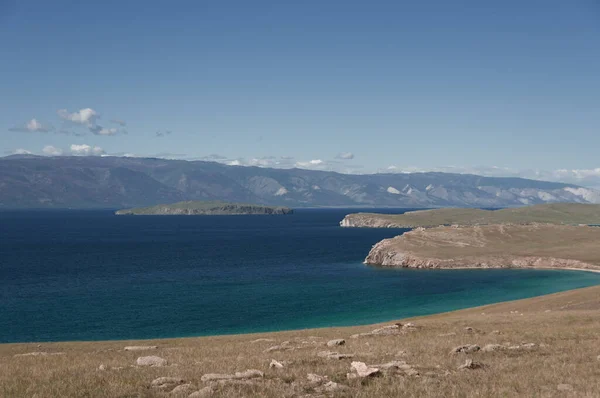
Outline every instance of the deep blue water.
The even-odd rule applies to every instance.
[[[344,215],[357,209],[303,209],[290,216],[160,217],[116,217],[109,211],[68,211],[0,212],[0,342],[159,338],[262,331],[370,323],[444,311],[600,284],[600,274],[570,271],[512,270],[386,270],[367,267],[361,264],[371,246],[380,240],[404,232],[391,229],[344,229],[337,225]]]

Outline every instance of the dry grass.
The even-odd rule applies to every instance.
[[[263,334],[140,341],[87,342],[0,345],[0,397],[165,397],[173,395],[149,387],[152,380],[161,376],[177,376],[194,384],[198,389],[207,385],[200,380],[204,373],[229,373],[257,368],[265,372],[265,377],[252,384],[226,384],[217,387],[213,397],[254,397],[319,396],[306,380],[307,373],[326,375],[332,380],[349,386],[351,390],[330,395],[360,397],[384,397],[391,396],[414,397],[510,397],[514,396],[541,397],[565,396],[600,397],[600,301],[600,286],[541,297],[413,319],[419,329],[401,335],[348,338],[352,334],[370,331],[378,326],[320,329]],[[355,360],[373,364],[400,358],[415,366],[421,376],[392,375],[365,380],[346,380],[351,360],[326,360],[315,355],[322,349],[356,354]],[[482,346],[489,343],[518,344],[526,342],[537,343],[538,347],[531,350],[504,350],[499,352],[449,355],[449,350],[459,345],[470,343]],[[157,355],[168,360],[171,366],[147,368],[134,366],[136,358],[145,355]],[[301,348],[290,351],[264,353],[265,349],[286,340]],[[457,371],[458,367],[467,357],[486,365],[483,369]],[[159,345],[158,350],[138,352],[123,351],[124,345]],[[60,355],[18,357],[13,355],[35,351],[64,352]],[[326,340],[345,337],[347,345],[335,348],[325,347]],[[293,362],[280,369],[268,369],[271,359]],[[572,391],[558,391],[558,384],[570,384]],[[108,370],[98,370],[100,363],[109,366]],[[259,338],[275,339],[270,341],[252,342]],[[405,356],[397,356],[400,350],[406,351]],[[442,338],[439,334],[456,333]]]
[[[562,203],[546,204],[496,210],[486,210],[475,208],[449,208],[414,211],[401,214],[387,214],[357,213],[346,216],[346,220],[354,226],[361,227],[396,227],[401,228],[430,227],[455,224],[464,225],[479,225],[508,223],[523,224],[536,222],[541,223],[564,224],[600,224],[600,205],[590,204]]]

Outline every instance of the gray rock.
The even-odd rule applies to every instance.
[[[476,352],[480,350],[480,346],[472,344],[467,344],[465,345],[459,346],[454,348],[451,352],[451,354],[460,353],[471,353]]]
[[[103,371],[107,370],[107,366],[103,364],[101,364],[98,369],[98,370]]]
[[[348,386],[333,382],[334,381],[329,381],[323,385],[322,390],[329,392],[333,392],[340,391],[348,390],[350,389]]]
[[[232,380],[240,380],[256,378],[260,378],[264,377],[264,374],[261,370],[250,369],[243,372],[237,372],[234,374],[220,374],[212,373],[206,374],[201,377],[201,381],[205,382],[209,381]]]
[[[276,360],[272,359],[269,365],[269,368],[273,368],[280,369],[284,368],[284,365],[280,362]]]
[[[499,344],[487,344],[480,350],[483,352],[492,352],[504,350],[506,347]]]
[[[449,332],[451,333],[439,334],[438,337],[447,337],[456,336],[456,333],[454,332]]]
[[[187,397],[190,398],[205,398],[210,397],[212,396],[214,392],[214,388],[211,386],[206,386],[198,391],[194,392]]]
[[[470,370],[482,368],[485,365],[481,364],[483,363],[475,362],[471,359],[467,359],[464,364],[461,365],[457,368],[460,370]]]
[[[337,352],[325,351],[321,351],[317,353],[317,356],[328,359],[337,360],[346,359],[354,357],[354,354],[341,354]]]
[[[340,346],[345,344],[347,342],[343,339],[335,339],[328,341],[327,344],[328,347]]]
[[[307,380],[312,384],[317,384],[324,383],[327,379],[327,377],[318,375],[316,374],[311,373],[307,374]]]
[[[175,396],[179,396],[184,397],[182,396],[187,396],[196,390],[196,388],[193,384],[189,383],[185,384],[182,384],[177,386],[172,390],[170,394]]]
[[[141,357],[137,358],[136,363],[139,366],[144,366],[157,367],[166,366],[168,362],[164,359],[160,357],[156,356],[144,356],[146,357]]]
[[[171,390],[177,385],[185,383],[184,379],[177,377],[159,377],[151,382],[151,387],[162,390]]]
[[[127,346],[123,348],[126,351],[137,351],[150,350],[154,350],[158,348],[158,346]]]
[[[380,374],[381,373],[380,369],[367,366],[364,362],[361,362],[355,361],[351,363],[351,368],[355,371],[358,376],[359,377],[363,378],[368,377],[372,377]]]

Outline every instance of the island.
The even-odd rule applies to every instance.
[[[514,208],[509,208],[494,210],[489,210],[473,208],[447,208],[428,210],[422,210],[407,212],[403,214],[386,214],[364,213],[349,214],[339,223],[343,227],[394,228],[436,227],[442,225],[477,225],[511,223],[521,224],[532,223],[543,223],[576,225],[580,224],[595,225],[600,225],[600,205],[594,204],[560,203],[545,204]]]
[[[185,201],[171,204],[162,204],[154,206],[119,210],[114,213],[117,215],[281,215],[292,214],[293,210],[287,207],[269,206],[250,204],[232,203],[217,201]]]

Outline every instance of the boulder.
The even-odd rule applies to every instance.
[[[322,386],[322,390],[326,391],[327,392],[332,392],[348,390],[350,389],[348,386],[333,382],[334,381],[329,381]]]
[[[464,364],[460,365],[458,368],[459,370],[478,369],[483,367],[485,365],[481,364],[483,363],[475,362],[471,359],[467,359]]]
[[[99,365],[99,366],[98,370],[103,371],[107,370],[107,366],[103,364]]]
[[[167,365],[167,361],[164,359],[160,357],[156,356],[144,356],[146,357],[141,357],[137,358],[136,363],[138,366],[142,366],[159,367]]]
[[[273,359],[272,359],[269,365],[269,368],[273,368],[280,369],[284,368],[284,365],[280,362]]]
[[[366,377],[370,377],[378,375],[382,372],[377,368],[370,367],[368,366],[363,362],[362,362],[355,361],[351,363],[351,368],[355,371],[358,376],[363,378]]]
[[[345,344],[347,342],[343,339],[335,339],[328,341],[327,344],[328,347],[340,346]]]

